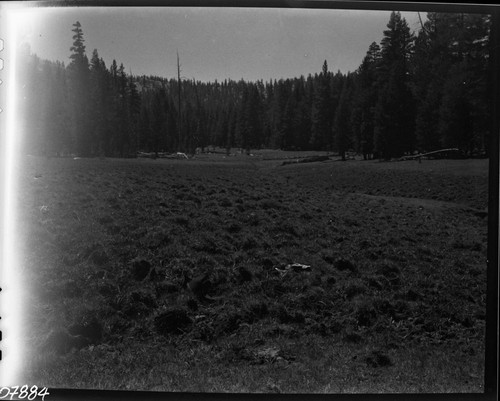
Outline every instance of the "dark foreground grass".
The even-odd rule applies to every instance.
[[[467,168],[455,161],[436,161],[389,163],[353,161],[281,165],[279,161],[242,157],[190,160],[89,160],[26,158],[23,165],[20,198],[24,264],[28,277],[26,287],[32,289],[26,303],[30,350],[25,367],[26,382],[55,387],[187,391],[262,392],[481,392],[483,388],[487,221],[486,217],[487,161],[465,161]],[[183,288],[184,279],[204,273],[210,278],[206,297],[197,297]],[[293,262],[312,266],[302,272],[285,268]]]
[[[173,345],[165,342],[141,344],[135,342],[128,344],[123,343],[113,347],[101,345],[63,356],[48,355],[39,359],[33,368],[49,367],[38,372],[38,379],[43,383],[51,383],[55,387],[167,391],[208,392],[334,393],[455,392],[475,392],[481,390],[474,385],[484,370],[480,362],[471,362],[470,357],[454,349],[431,347],[392,350],[387,352],[392,362],[389,366],[373,367],[366,362],[376,353],[368,344],[358,345],[346,344],[334,337],[330,339],[307,334],[298,341],[284,340],[275,343],[274,348],[285,349],[292,360],[279,359],[275,361],[244,359],[236,361],[233,353],[239,348],[234,339],[224,340],[216,344]],[[247,348],[248,353],[259,347],[254,346]]]

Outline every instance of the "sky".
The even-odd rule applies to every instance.
[[[154,75],[170,78],[177,78],[177,50],[180,58],[182,78],[209,81],[229,79],[265,80],[296,77],[320,72],[325,59],[330,71],[347,73],[358,67],[372,42],[379,43],[390,17],[390,11],[286,9],[228,8],[197,8],[175,7],[144,8],[140,7],[84,8],[69,7],[65,8],[37,8],[26,11],[18,26],[19,42],[28,43],[32,52],[44,59],[62,61],[68,64],[72,41],[72,25],[77,21],[81,22],[88,58],[96,48],[108,67],[114,59],[135,75]],[[402,12],[412,30],[418,30],[420,25],[417,12]]]

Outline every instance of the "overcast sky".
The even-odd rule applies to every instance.
[[[70,48],[72,44],[72,25],[78,20],[82,26],[88,58],[96,48],[108,67],[113,59],[124,64],[126,71],[138,75],[156,75],[170,78],[177,76],[176,50],[180,57],[183,78],[207,81],[242,78],[246,80],[290,78],[320,71],[324,60],[328,61],[329,71],[353,71],[358,67],[372,42],[381,42],[390,14],[386,11],[279,9],[223,8],[40,8],[28,13],[19,27],[22,40],[30,44],[32,52],[45,59],[69,62]],[[412,30],[418,30],[419,24],[417,12],[402,12]]]

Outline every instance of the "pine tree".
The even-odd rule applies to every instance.
[[[108,122],[110,113],[109,104],[111,100],[110,95],[110,88],[108,74],[104,61],[100,58],[96,49],[94,49],[90,63],[90,111],[89,116],[90,118],[89,125],[91,141],[91,153],[95,155],[106,155],[106,144],[107,140],[106,136],[108,132],[109,126]]]
[[[330,75],[328,71],[328,66],[325,59],[322,69],[322,72],[319,76],[315,90],[312,108],[311,120],[312,122],[310,144],[313,150],[325,150],[329,148],[331,144],[330,138],[331,128],[331,116],[334,112],[331,107],[330,94]]]
[[[311,125],[309,100],[307,96],[305,79],[302,75],[295,83],[293,91],[293,95],[295,106],[291,112],[293,115],[293,125],[292,129],[293,145],[296,150],[306,150],[309,142],[309,136]]]
[[[127,107],[128,111],[128,120],[130,124],[130,145],[129,154],[133,154],[135,155],[138,150],[139,146],[139,118],[141,107],[141,99],[136,86],[134,79],[131,77],[129,77],[127,91],[129,95]]]
[[[482,151],[487,151],[489,110],[487,104],[488,34],[489,36],[490,19],[488,15],[449,13],[427,13],[427,20],[417,38],[415,45],[415,52],[412,62],[414,70],[414,92],[417,103],[416,133],[419,146],[429,151],[445,144],[462,147],[464,151],[471,152],[475,149]],[[463,132],[463,127],[467,127],[468,133]],[[460,108],[462,114],[457,114]]]
[[[350,103],[351,91],[350,85],[346,82],[344,85],[340,98],[339,104],[336,110],[333,127],[334,146],[344,162],[346,159],[346,152],[352,143],[351,118],[350,113],[351,107]]]
[[[440,120],[439,129],[442,140],[442,146],[447,147],[457,147],[471,154],[474,148],[474,135],[472,117],[472,108],[468,97],[466,85],[466,73],[463,63],[453,65],[444,87],[444,94],[439,112],[440,112]]]
[[[72,53],[70,56],[71,61],[68,66],[70,90],[70,95],[69,99],[71,111],[71,124],[75,146],[74,150],[79,154],[85,156],[89,156],[91,152],[91,138],[89,132],[90,111],[89,108],[89,64],[85,52],[83,33],[80,23],[77,21],[74,25],[73,46],[69,49]]]
[[[380,46],[374,41],[370,46],[360,66],[357,71],[354,79],[353,100],[353,107],[351,115],[351,119],[354,145],[357,151],[363,154],[365,160],[371,157],[374,151],[374,112],[377,101],[378,90],[377,81],[381,58],[380,51]]]
[[[53,94],[53,111],[50,130],[52,138],[52,154],[58,156],[69,153],[71,143],[71,139],[68,133],[68,119],[67,99],[68,95],[67,86],[67,78],[66,69],[63,63],[56,62],[52,88]]]
[[[414,131],[414,102],[410,88],[410,74],[409,65],[412,52],[414,39],[405,20],[399,13],[393,12],[387,25],[389,29],[384,31],[384,37],[381,42],[381,51],[380,66],[378,74],[378,99],[375,109],[374,122],[375,120],[374,136],[375,148],[384,158],[389,159],[407,152],[412,152],[415,146]]]
[[[236,138],[237,144],[249,154],[252,147],[260,147],[262,136],[261,116],[262,112],[260,95],[256,86],[256,85],[249,83],[248,84],[242,83],[243,91],[241,101],[238,112]]]

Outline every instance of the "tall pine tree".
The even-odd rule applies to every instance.
[[[71,61],[68,66],[69,82],[69,98],[71,114],[71,125],[75,146],[74,148],[77,154],[88,156],[91,154],[91,139],[89,123],[90,119],[89,100],[90,91],[89,90],[89,63],[86,55],[82,28],[78,20],[73,26],[73,45],[70,49],[71,53],[70,57]]]
[[[379,93],[374,118],[375,122],[374,135],[375,147],[379,154],[386,159],[401,155],[406,152],[412,152],[415,146],[414,133],[414,102],[410,88],[410,58],[412,53],[414,38],[405,19],[401,17],[400,12],[392,12],[387,28],[384,32],[384,37],[381,42],[381,51],[380,68],[378,76]]]
[[[326,150],[330,147],[331,141],[331,116],[334,111],[331,107],[330,90],[330,75],[328,71],[328,66],[326,60],[325,60],[316,85],[312,107],[311,122],[312,120],[310,144],[312,149],[317,150]]]

